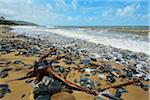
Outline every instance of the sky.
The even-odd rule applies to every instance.
[[[149,25],[150,13],[149,4],[150,0],[0,0],[0,16],[4,16],[6,19],[27,21],[35,23],[42,25],[51,26],[59,25],[60,26],[107,26],[118,25],[122,25],[127,26],[125,25],[147,26]]]

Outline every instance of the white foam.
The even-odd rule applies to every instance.
[[[109,46],[110,46],[123,49],[130,50],[136,52],[140,52],[145,53],[149,55],[150,55],[150,44],[149,40],[145,40],[135,39],[137,36],[135,35],[126,33],[122,34],[114,33],[112,34],[107,32],[108,30],[95,31],[84,29],[77,29],[79,28],[73,29],[58,29],[53,28],[49,29],[45,27],[40,27],[22,26],[16,26],[12,28],[23,30],[21,31],[24,31],[28,29],[28,32],[30,29],[30,32],[27,33],[30,35],[42,35],[46,37],[46,36],[50,36],[50,33],[53,33],[68,37],[77,38],[75,39],[80,39],[95,43],[100,44],[98,43],[103,44]],[[150,33],[149,32],[149,36],[147,37],[150,37]]]

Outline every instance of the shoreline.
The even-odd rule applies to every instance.
[[[52,42],[64,43],[63,40],[66,40],[69,41],[65,43],[70,43],[70,39],[74,40],[75,43],[85,42],[89,42],[87,43],[99,46],[97,45],[104,45],[102,46],[106,47],[123,50],[127,51],[129,53],[131,52],[136,53],[140,53],[145,54],[149,56],[150,56],[148,45],[148,36],[140,37],[137,35],[130,36],[133,34],[126,33],[127,35],[128,36],[123,35],[116,33],[116,34],[112,32],[112,34],[114,34],[119,36],[120,35],[120,38],[118,36],[117,38],[113,37],[113,35],[110,38],[108,37],[112,35],[109,32],[108,34],[106,30],[98,30],[103,34],[100,33],[100,34],[96,37],[94,36],[96,35],[91,35],[91,33],[96,34],[98,34],[99,33],[93,33],[97,30],[93,31],[85,29],[75,28],[75,29],[64,28],[64,29],[60,27],[60,29],[58,28],[52,28],[38,27],[25,27],[27,26],[22,27],[18,26],[19,27],[11,27],[14,28],[14,32],[12,29],[12,32],[27,33],[29,33],[24,35],[30,36],[37,37],[41,38],[46,39],[49,41],[49,39],[52,39]],[[106,36],[104,36],[103,37],[104,33],[106,31]],[[60,41],[56,40],[57,38],[61,40]],[[139,40],[141,37],[142,41]],[[52,36],[54,38],[51,38],[51,34]],[[103,35],[99,37],[99,35]],[[65,39],[62,40],[62,38],[63,38]],[[122,36],[122,39],[119,39],[121,38]],[[129,37],[131,38],[126,38]],[[140,45],[142,46],[137,46]],[[137,41],[136,39],[137,37]],[[133,38],[133,42],[132,40]],[[123,45],[124,43],[124,47]],[[75,31],[72,31],[73,30]],[[88,32],[89,31],[91,32]],[[41,35],[42,34],[44,35]],[[144,40],[146,41],[143,41]],[[77,42],[78,41],[80,42]]]
[[[98,45],[88,42],[77,39],[77,40],[70,38],[65,38],[55,34],[52,36],[51,34],[51,39],[48,39],[51,41],[47,41],[47,39],[43,40],[42,40],[39,38],[36,39],[34,38],[22,35],[15,35],[14,34],[15,38],[8,33],[8,36],[11,36],[6,38],[8,41],[12,39],[12,42],[14,38],[19,39],[20,42],[21,43],[17,42],[19,47],[15,50],[15,53],[13,53],[13,51],[9,54],[5,53],[0,55],[0,59],[4,58],[3,59],[3,60],[12,61],[12,59],[15,59],[16,50],[18,50],[17,52],[20,50],[22,52],[19,48],[26,47],[26,49],[25,51],[29,49],[29,50],[33,47],[34,47],[33,50],[35,50],[35,53],[29,54],[30,55],[32,60],[29,62],[25,60],[29,59],[29,58],[23,55],[18,54],[18,57],[26,57],[23,59],[22,60],[28,64],[32,64],[37,57],[39,57],[49,50],[50,47],[56,46],[59,48],[64,49],[71,53],[73,57],[73,59],[76,54],[73,53],[80,53],[77,55],[83,56],[83,58],[78,57],[81,59],[90,58],[95,58],[99,61],[95,63],[103,62],[101,64],[108,62],[108,63],[113,65],[113,67],[119,69],[119,68],[123,69],[126,65],[127,70],[129,67],[132,68],[139,70],[142,70],[146,71],[148,74],[149,69],[148,66],[150,65],[149,60],[147,55],[139,53],[134,53],[129,51],[117,49],[115,48],[109,47],[102,45]],[[141,100],[148,99],[148,94],[142,94],[146,92],[140,89],[142,88],[137,88],[137,87],[133,85],[126,88],[130,92],[122,96],[124,97],[122,98],[135,99],[136,97],[130,97],[130,96],[136,94],[137,97],[138,98],[137,94],[141,96]],[[94,97],[86,94],[84,93],[73,93],[77,100],[79,99],[81,100],[88,97],[90,99],[88,100],[93,100]],[[70,73],[71,78],[68,77],[67,79],[71,81],[74,81],[75,77],[73,77],[73,73],[78,73],[76,77],[78,77],[77,80],[79,80],[81,74],[83,74],[75,70],[72,70]],[[63,63],[60,63],[60,66],[68,67],[69,66]],[[101,56],[100,57],[96,58],[97,57],[93,54],[96,53],[97,53]],[[92,78],[97,80],[98,77],[93,75]],[[9,98],[9,94],[5,96],[7,97],[3,100],[6,100],[6,98]],[[8,59],[7,58],[7,56],[10,56],[10,54],[12,58]],[[77,64],[80,60],[77,59],[77,62],[75,59],[75,61]],[[64,45],[61,44],[69,44],[65,47]],[[16,65],[11,64],[12,68]],[[115,90],[109,90],[109,92],[111,92],[114,91]],[[20,81],[22,82],[21,84],[23,84],[24,81]],[[13,72],[9,74],[12,74],[12,76],[14,72]],[[85,68],[90,68],[86,66]],[[8,42],[6,41],[6,43],[10,43]],[[39,49],[39,51],[37,50],[35,49]],[[32,57],[33,55],[34,57],[33,59]],[[72,65],[70,66],[74,66],[76,65]],[[3,36],[2,39],[4,39]],[[5,80],[6,79],[2,80],[5,81]],[[11,85],[11,84],[12,83],[8,84]],[[26,45],[23,44],[25,43]],[[11,86],[14,87],[16,86]],[[28,43],[29,41],[29,45]],[[141,68],[142,65],[142,69]]]

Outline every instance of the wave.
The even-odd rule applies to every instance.
[[[124,33],[118,32],[120,33],[114,32],[109,32],[109,30],[107,29],[98,29],[94,30],[81,28],[49,28],[51,29],[44,27],[26,27],[28,26],[20,28],[16,27],[13,27],[14,29],[18,31],[20,30],[24,32],[29,34],[31,37],[31,35],[34,36],[38,35],[45,36],[50,36],[51,33],[53,33],[67,37],[69,37],[84,40],[98,44],[103,44],[105,45],[114,47],[128,50],[136,52],[140,52],[145,53],[149,55],[150,55],[150,51],[149,44],[150,46],[149,40],[149,36],[145,37],[134,34],[128,33]]]

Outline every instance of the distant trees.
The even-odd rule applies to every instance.
[[[1,15],[0,20],[4,20],[6,19],[2,16]]]

